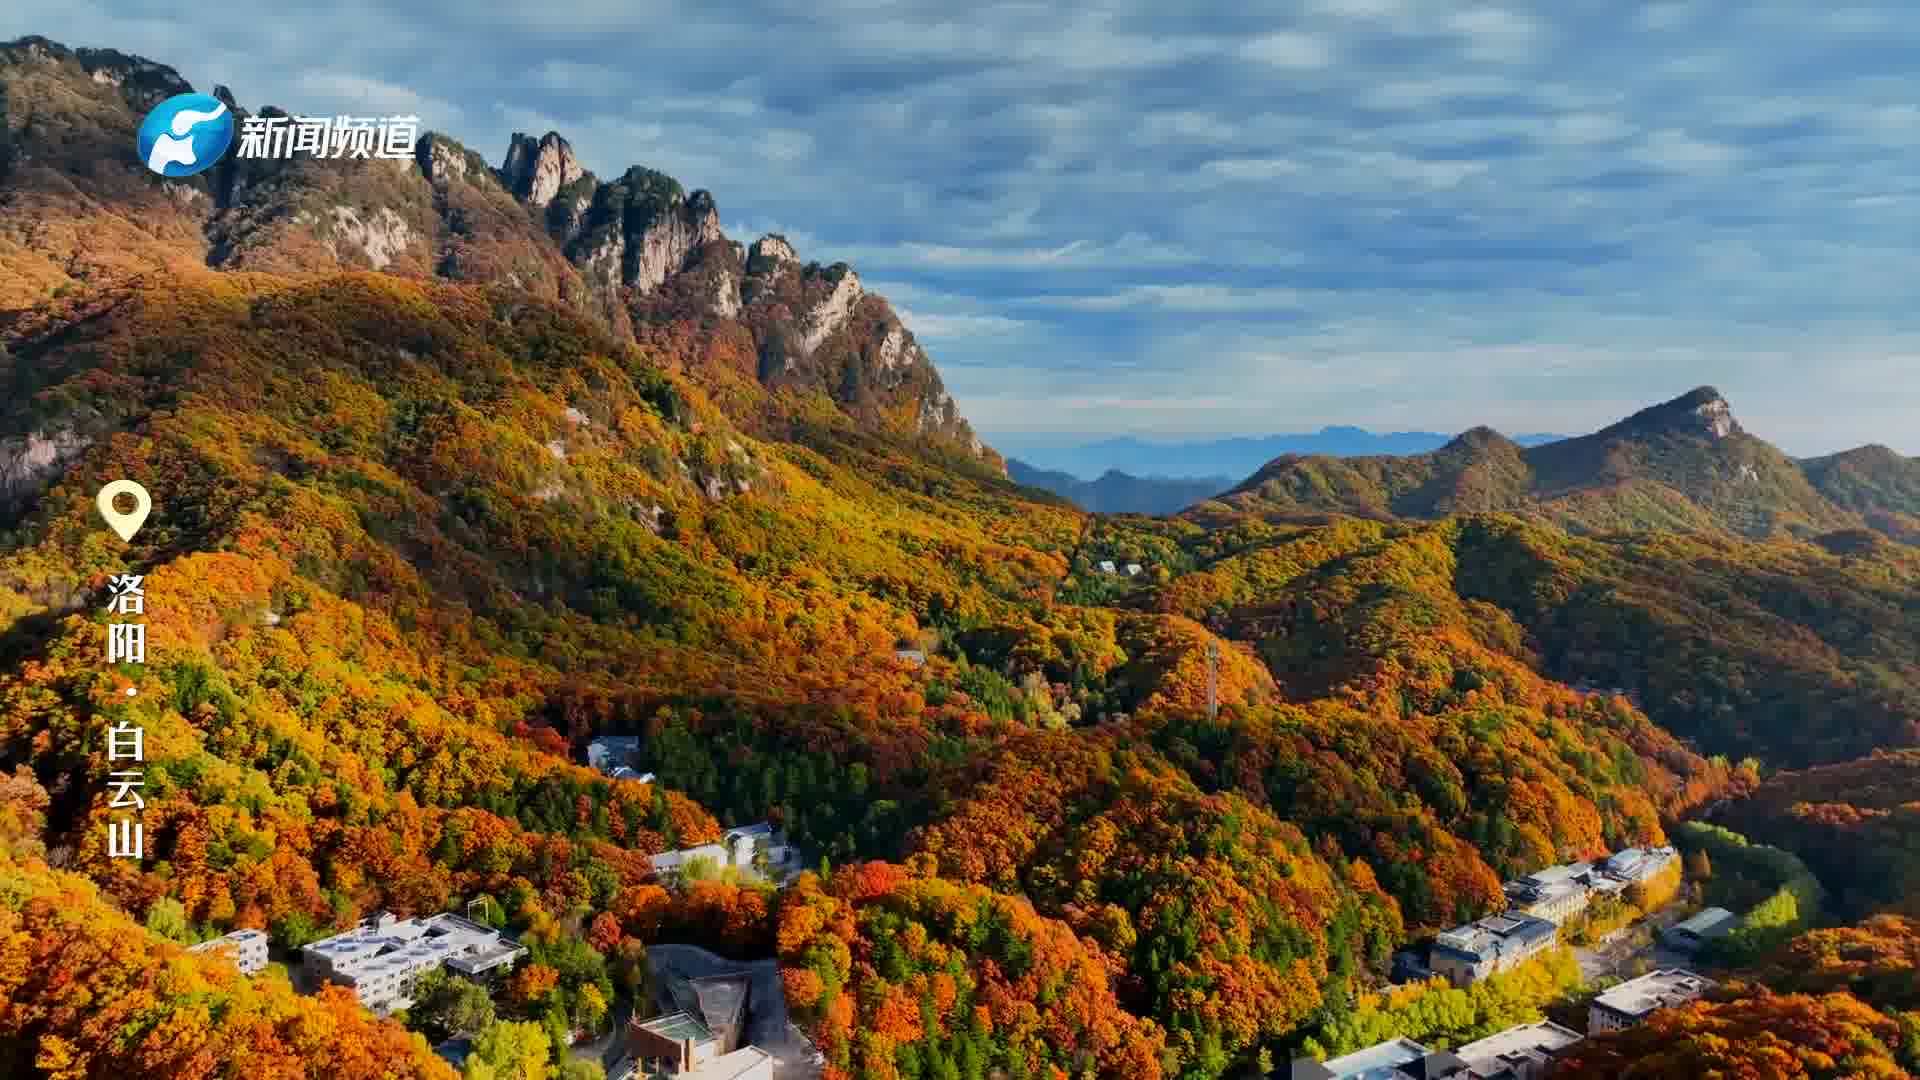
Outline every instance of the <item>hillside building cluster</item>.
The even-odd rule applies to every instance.
[[[1270,1080],[1424,1080],[1541,1080],[1549,1075],[1556,1061],[1586,1036],[1636,1025],[1657,1009],[1675,1007],[1702,996],[1716,985],[1713,981],[1680,969],[1664,969],[1621,983],[1597,997],[1590,1006],[1587,1032],[1583,1033],[1550,1021],[1518,1025],[1450,1051],[1431,1048],[1409,1038],[1396,1038],[1323,1062],[1304,1058],[1295,1060],[1288,1070],[1271,1073]]]
[[[1549,867],[1505,884],[1504,890],[1512,910],[1560,925],[1582,913],[1596,895],[1618,895],[1634,885],[1650,880],[1678,861],[1678,852],[1670,847],[1630,847],[1596,861],[1585,861]]]
[[[733,869],[743,876],[761,878],[783,886],[803,869],[800,853],[790,844],[782,833],[770,824],[763,822],[728,830],[721,841],[650,856],[653,871],[660,878],[670,882],[684,880],[691,865],[704,859],[716,870]]]
[[[303,973],[310,987],[329,982],[347,986],[370,1011],[383,1016],[410,1006],[419,977],[441,967],[475,980],[509,970],[529,950],[497,931],[450,912],[426,918],[401,919],[385,912],[368,918],[349,931],[313,942],[302,948]]]

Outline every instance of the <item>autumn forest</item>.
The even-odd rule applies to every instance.
[[[1920,660],[1920,561],[1900,487],[1840,469],[1771,472],[1767,513],[1734,517],[1729,494],[1689,480],[1763,452],[1687,426],[1697,401],[1611,434],[1603,464],[1539,456],[1532,495],[1479,499],[1505,449],[1474,442],[1443,463],[1277,463],[1238,494],[1165,517],[1092,515],[1006,478],[884,299],[866,294],[833,323],[848,274],[706,234],[700,194],[642,169],[536,207],[514,175],[433,134],[413,162],[261,162],[179,183],[102,162],[174,74],[29,38],[0,49],[0,1074],[4,1076],[443,1078],[459,1074],[430,1048],[455,1032],[479,1037],[465,1076],[591,1077],[565,1046],[609,1032],[649,990],[649,948],[690,943],[737,961],[776,960],[787,1006],[834,1080],[1197,1080],[1249,1076],[1398,1034],[1454,1046],[1590,996],[1568,953],[1472,992],[1394,981],[1395,952],[1506,905],[1501,883],[1552,864],[1672,843],[1688,857],[1683,895],[1750,916],[1711,957],[1720,990],[1639,1028],[1586,1040],[1556,1076],[1905,1077],[1920,1069]],[[377,1019],[341,987],[303,994],[288,978],[300,947],[366,918],[475,908],[530,953],[492,999],[436,984],[408,1014]],[[649,858],[761,820],[780,827],[808,864],[785,889],[728,874],[667,882]],[[145,858],[109,858],[105,731],[126,722],[145,731]],[[419,250],[383,267],[311,209],[389,207]],[[108,580],[144,577],[146,662],[105,662]],[[131,544],[100,527],[93,493],[122,476],[151,491],[156,513]],[[244,927],[267,932],[276,963],[253,977],[190,945]],[[586,764],[598,736],[638,736],[637,776],[614,778]],[[660,282],[634,276],[641,248],[670,247],[676,270]]]

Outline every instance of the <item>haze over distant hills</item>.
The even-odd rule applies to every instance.
[[[1326,426],[1315,432],[1232,437],[1210,440],[1153,441],[1129,436],[1058,447],[1002,447],[1033,468],[1066,472],[1078,477],[1100,476],[1111,469],[1138,477],[1201,478],[1223,476],[1239,479],[1250,475],[1274,458],[1287,454],[1340,456],[1424,454],[1444,446],[1452,436],[1426,431],[1379,433],[1355,426]],[[1514,438],[1522,446],[1562,439],[1555,434],[1528,434]]]
[[[1008,475],[1018,483],[1043,489],[1065,497],[1083,510],[1108,513],[1171,514],[1226,490],[1234,481],[1225,475],[1202,477],[1135,476],[1118,470],[1108,470],[1093,481],[1086,481],[1064,471],[1038,469],[1018,459],[1008,458]]]
[[[1912,543],[1920,534],[1920,463],[1877,445],[1799,462],[1742,428],[1719,390],[1705,385],[1665,403],[1654,405],[1591,435],[1526,446],[1487,427],[1474,428],[1426,453],[1342,458],[1327,454],[1284,453],[1232,491],[1192,511],[1194,518],[1215,523],[1249,515],[1267,520],[1308,520],[1334,513],[1373,518],[1434,518],[1463,513],[1510,512],[1548,520],[1575,533],[1652,528],[1728,532],[1755,538],[1783,534],[1803,536],[1867,528]]]

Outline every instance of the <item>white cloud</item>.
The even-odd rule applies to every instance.
[[[1496,62],[1519,61],[1533,58],[1541,47],[1546,36],[1545,28],[1530,16],[1507,9],[1491,7],[1476,7],[1457,12],[1446,18],[1447,26],[1466,41],[1468,57],[1478,60]]]
[[[945,340],[987,337],[1003,337],[1023,332],[1031,327],[1029,323],[1004,316],[972,314],[936,314],[909,311],[896,305],[896,311],[916,337],[930,344]]]
[[[1230,180],[1243,181],[1266,181],[1299,174],[1304,168],[1299,162],[1284,158],[1235,158],[1211,160],[1202,164],[1201,170]]]
[[[1630,137],[1637,131],[1636,127],[1619,114],[1599,112],[1570,112],[1554,116],[1548,123],[1542,136],[1549,141],[1577,145],[1611,142]]]
[[[1297,307],[1306,295],[1299,290],[1283,288],[1244,287],[1201,284],[1144,284],[1104,293],[1062,295],[1052,294],[1023,298],[1021,302],[1041,306],[1084,311],[1136,311],[1156,310],[1204,313],[1281,311]]]
[[[1333,48],[1326,39],[1315,35],[1294,31],[1279,31],[1252,38],[1240,47],[1240,54],[1250,60],[1280,68],[1295,70],[1317,70],[1333,64],[1335,54]]]
[[[1141,132],[1148,140],[1189,140],[1207,142],[1224,142],[1235,138],[1239,131],[1238,126],[1210,112],[1198,110],[1161,110],[1147,113],[1141,122]]]
[[[1683,173],[1718,171],[1738,160],[1739,151],[1731,146],[1699,139],[1677,129],[1661,129],[1650,134],[1633,152],[1638,161],[1653,167]]]
[[[289,103],[289,111],[313,110],[317,104],[330,112],[363,114],[370,113],[418,115],[426,127],[446,128],[459,124],[463,110],[451,103],[421,94],[409,88],[369,77],[341,71],[307,70],[301,72],[294,81],[294,88],[298,95],[298,108]]]

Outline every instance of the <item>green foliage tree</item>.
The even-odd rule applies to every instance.
[[[551,1045],[548,1035],[537,1022],[497,1021],[480,1033],[464,1066],[465,1080],[546,1080],[551,1071]]]
[[[149,931],[177,942],[191,944],[198,939],[189,921],[183,904],[175,898],[163,896],[149,907],[145,920],[145,926]]]
[[[416,988],[415,1004],[408,1010],[410,1025],[424,1032],[435,1042],[450,1038],[475,1038],[495,1023],[495,1008],[491,997],[485,988],[466,978],[436,970],[421,977]]]

